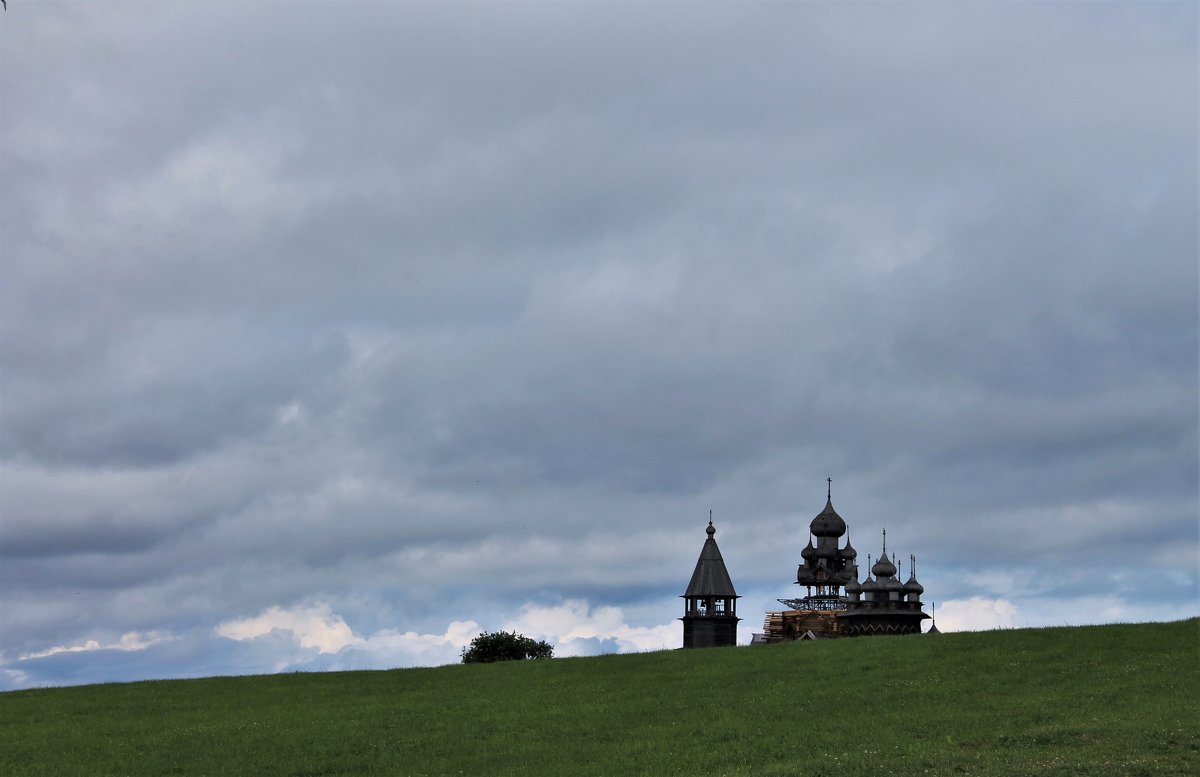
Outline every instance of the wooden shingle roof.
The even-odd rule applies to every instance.
[[[684,597],[701,596],[729,597],[738,598],[719,549],[714,538],[715,529],[710,521],[706,531],[708,537],[705,542]]]

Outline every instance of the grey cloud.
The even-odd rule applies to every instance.
[[[265,5],[132,9],[118,5],[31,8],[1,52],[0,235],[6,281],[0,292],[0,544],[5,656],[137,631],[187,632],[320,598],[363,625],[438,633],[450,618],[479,620],[557,595],[636,607],[644,626],[671,614],[713,506],[734,578],[766,603],[784,593],[827,474],[861,553],[872,552],[882,525],[926,560],[922,580],[942,598],[997,594],[998,569],[1030,573],[1010,594],[1025,602],[1084,597],[1088,569],[1117,597],[1138,598],[1117,573],[1128,554],[1157,559],[1170,606],[1186,612],[1195,562],[1165,549],[1197,546],[1196,43],[1194,9],[1182,6],[757,6],[738,10],[649,6],[625,15],[602,5],[432,7],[320,4],[282,20]],[[265,640],[256,655],[217,663],[155,645],[166,673],[239,670],[286,646]],[[58,677],[124,677],[121,660],[72,654]]]

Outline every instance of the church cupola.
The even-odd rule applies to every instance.
[[[683,623],[685,648],[722,646],[736,645],[737,636],[736,629],[739,619],[736,615],[736,601],[739,597],[736,593],[715,539],[715,531],[710,510],[710,518],[706,532],[707,536],[685,594],[680,597],[685,599],[685,614],[681,619]]]
[[[869,603],[875,601],[878,587],[877,583],[871,577],[871,572],[870,555],[868,555],[868,572],[866,577],[862,582],[859,587],[861,594],[861,601]]]
[[[915,575],[915,555],[910,555],[910,576],[903,586],[903,591],[909,602],[920,602],[920,596],[924,591],[924,587],[919,583]]]
[[[848,583],[843,587],[850,603],[858,603],[860,599],[862,588],[856,578],[852,577]]]
[[[827,478],[827,501],[823,510],[812,519],[809,528],[810,535],[808,543],[801,553],[802,561],[797,570],[796,584],[806,588],[805,597],[779,600],[782,604],[798,611],[837,611],[845,608],[847,600],[841,589],[857,577],[856,552],[848,543],[843,547],[839,547],[839,538],[847,534],[847,524],[833,507],[831,496],[831,479]]]
[[[896,573],[897,569],[895,565],[888,557],[886,549],[886,528],[883,531],[883,552],[878,560],[873,566],[871,572],[880,580],[893,577]]]
[[[847,526],[845,522],[832,506],[831,498],[831,479],[828,479],[830,488],[827,492],[827,502],[825,508],[812,521],[810,525],[811,534],[819,538],[827,537],[838,538],[847,532]]]

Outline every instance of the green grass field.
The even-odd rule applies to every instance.
[[[0,693],[0,775],[174,775],[542,774],[837,775],[981,774],[1200,775],[1200,618],[1181,622],[878,638],[392,671],[303,674],[131,683]]]

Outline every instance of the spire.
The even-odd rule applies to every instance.
[[[691,579],[684,595],[685,597],[698,596],[738,597],[714,537],[716,529],[712,523],[710,513],[710,522],[706,529],[707,538],[703,546]]]
[[[831,481],[832,483],[831,477],[827,477],[827,501],[831,501]]]

